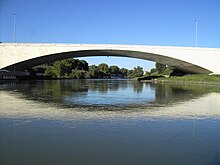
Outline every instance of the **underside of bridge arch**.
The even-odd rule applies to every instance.
[[[185,72],[192,73],[203,74],[207,74],[212,73],[212,72],[206,69],[196,65],[180,60],[162,55],[143,52],[136,51],[118,50],[83,50],[81,51],[76,51],[57,53],[55,54],[43,55],[39,57],[31,59],[26,60],[9,66],[4,68],[4,69],[11,70],[24,70],[29,69],[35,66],[60,60],[69,58],[98,56],[107,56],[126,57],[135,58],[145,60],[156,62],[174,67]]]

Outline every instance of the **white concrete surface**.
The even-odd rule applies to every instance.
[[[220,48],[208,48],[186,47],[164,46],[154,46],[132,45],[117,45],[95,44],[32,44],[26,43],[22,44],[6,43],[0,43],[0,69],[4,69],[13,70],[11,69],[21,70],[26,69],[30,67],[44,63],[67,58],[74,57],[97,56],[114,56],[129,57],[143,59],[153,61],[172,66],[185,71],[197,73],[213,73],[220,74]]]

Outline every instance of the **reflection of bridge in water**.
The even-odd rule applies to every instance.
[[[98,56],[112,56],[129,57],[153,61],[167,65],[172,66],[180,70],[192,73],[220,73],[220,67],[219,63],[220,59],[220,48],[205,48],[185,47],[163,46],[146,46],[124,45],[84,44],[15,44],[1,43],[0,46],[0,69],[17,70],[24,70],[40,64],[52,62],[52,61],[75,57]]]
[[[76,119],[76,120],[93,118],[91,119],[101,118],[124,117],[128,118],[139,117],[146,117],[173,118],[184,118],[189,119],[193,118],[214,117],[220,117],[220,110],[219,112],[220,104],[219,100],[220,98],[220,93],[209,93],[210,88],[206,88],[203,92],[199,92],[202,90],[197,89],[192,93],[197,93],[196,96],[190,98],[190,90],[183,87],[172,87],[170,86],[164,87],[169,90],[164,94],[164,90],[159,89],[158,86],[152,86],[152,88],[158,88],[155,94],[155,101],[151,102],[150,106],[136,107],[131,107],[129,110],[125,107],[108,109],[104,107],[96,107],[93,109],[87,108],[91,106],[83,107],[78,106],[74,107],[63,107],[57,106],[57,102],[53,102],[63,89],[64,88],[60,88],[57,92],[56,90],[53,95],[55,97],[52,102],[47,102],[39,96],[35,97],[32,94],[36,94],[36,89],[33,85],[23,84],[27,90],[19,90],[14,91],[15,88],[11,87],[6,90],[0,90],[0,96],[1,104],[0,117],[21,118],[43,118],[50,119],[69,120]],[[80,88],[81,92],[88,91],[88,88]],[[175,91],[181,91],[183,97],[180,98],[178,92]],[[72,92],[74,92],[76,86],[72,86]],[[26,91],[31,90],[31,94]],[[44,97],[48,99],[44,92]],[[168,96],[171,96],[169,102]],[[49,92],[48,86],[46,91]],[[162,93],[159,98],[159,93]],[[39,86],[39,90],[40,88],[43,86]],[[114,91],[117,87],[116,85]]]
[[[5,89],[8,91],[12,91],[16,90],[16,93],[22,94],[23,97],[29,100],[33,100],[42,102],[51,103],[61,104],[65,106],[68,105],[68,107],[87,107],[108,106],[117,107],[120,109],[126,107],[134,107],[132,108],[138,107],[161,106],[173,105],[178,104],[181,102],[185,102],[199,98],[210,93],[216,92],[220,93],[220,88],[216,87],[190,85],[184,86],[186,85],[170,84],[157,84],[143,83],[134,81],[120,80],[61,80],[59,81],[37,81],[22,83],[11,85],[5,85]],[[92,98],[92,100],[87,100],[88,96]],[[102,101],[96,100],[96,95],[98,99],[102,99]],[[135,96],[129,96],[129,94],[133,95]],[[130,92],[131,89],[134,92]],[[142,95],[139,98],[138,95]],[[65,103],[62,102],[65,100]]]

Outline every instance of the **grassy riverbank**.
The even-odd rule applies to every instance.
[[[198,84],[219,84],[220,86],[220,75],[208,75],[199,74],[195,75],[187,75],[183,76],[179,77],[181,76],[165,77],[161,77],[154,79],[151,80],[151,82],[155,82],[155,83],[159,82],[164,83],[181,83]],[[146,80],[141,80],[144,81]],[[149,81],[148,79],[147,81]]]

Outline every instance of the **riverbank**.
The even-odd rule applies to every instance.
[[[189,75],[181,76],[163,77],[154,78],[150,80],[148,79],[145,80],[143,79],[139,81],[143,82],[160,83],[175,83],[192,84],[196,84],[213,85],[220,85],[220,75],[202,75],[198,74],[196,75]]]

